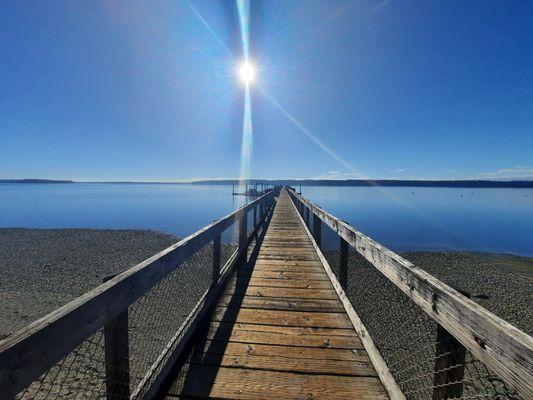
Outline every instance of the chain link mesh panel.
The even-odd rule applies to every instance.
[[[58,398],[79,399],[93,398],[124,399],[131,396],[142,397],[155,379],[196,314],[202,309],[204,296],[213,286],[213,268],[214,241],[211,241],[189,259],[164,278],[103,328],[96,332],[18,395],[17,399],[54,399]],[[238,248],[239,223],[236,221],[221,233],[220,268],[224,267]],[[247,211],[247,233],[253,230],[255,208]],[[255,219],[259,223],[260,215]]]
[[[103,398],[127,399],[138,388],[140,396],[158,374],[179,338],[175,336],[186,319],[212,283],[213,251],[213,243],[210,242],[131,305],[125,313],[119,314],[113,323],[98,331],[16,397],[22,399],[45,399],[66,398],[70,399]],[[221,251],[221,266],[228,259],[236,246],[229,243],[223,243]],[[232,237],[231,232],[233,225],[223,233],[228,237]]]
[[[170,392],[175,393],[179,393],[186,392],[188,385],[196,385],[198,377],[195,372],[194,366],[205,354],[210,346],[221,346],[231,334],[232,331],[231,322],[225,322],[230,326],[221,326],[220,323],[206,323],[197,331],[193,342],[179,365],[177,365],[171,380],[172,381]],[[247,248],[246,261],[240,261],[245,263],[251,259],[256,257],[266,229],[266,225],[259,225],[255,235],[251,237]],[[209,387],[216,378],[217,374],[216,367],[210,371],[202,370],[202,383]],[[228,285],[234,284],[240,279],[247,281],[250,277],[239,278],[239,271],[228,280]],[[237,302],[228,304],[228,308],[239,307],[239,300],[237,295]],[[207,317],[205,321],[210,321],[211,317]],[[269,212],[265,207],[265,213]],[[217,347],[220,355],[220,348]]]
[[[400,388],[408,399],[446,399],[450,398],[471,399],[520,399],[518,395],[508,388],[499,377],[491,373],[483,363],[478,360],[430,317],[387,278],[349,245],[346,271],[347,275],[345,293],[362,321]],[[342,272],[340,260],[340,236],[323,222],[321,250],[338,280],[342,282]]]
[[[31,385],[18,395],[17,398],[24,399],[35,399],[40,400],[62,398],[74,399],[101,398],[105,397],[104,340],[103,329],[98,331],[90,337],[73,351],[66,357],[50,369]]]

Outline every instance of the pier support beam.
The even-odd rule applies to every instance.
[[[213,254],[212,277],[212,284],[213,286],[217,284],[220,275],[221,253],[221,235],[219,234],[213,241]]]
[[[466,349],[458,340],[439,324],[437,328],[436,348],[434,372],[434,383],[433,400],[442,400],[456,398],[461,398],[463,393],[463,383],[465,364]]]
[[[244,252],[241,254],[242,260],[246,260],[246,255],[245,251],[247,239],[247,212],[242,215],[242,216],[239,221],[239,251],[242,251],[244,248]]]
[[[127,308],[119,314],[104,327],[105,358],[106,388],[106,398],[116,400],[125,400],[130,398],[129,348],[129,337],[128,314]],[[103,283],[115,277],[114,275],[103,278]]]
[[[321,219],[315,214],[313,214],[313,237],[318,246],[320,247],[322,246],[321,239]]]
[[[346,292],[348,279],[347,275],[348,263],[348,244],[341,236],[340,241],[340,256],[339,265],[339,282],[343,290]]]
[[[465,365],[466,349],[458,340],[438,323],[435,350],[434,383],[433,400],[441,400],[453,398],[460,398],[463,393],[463,382]],[[470,299],[470,294],[459,289],[459,292]]]

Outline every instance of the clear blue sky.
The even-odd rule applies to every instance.
[[[533,177],[533,1],[413,1],[251,0],[251,56],[259,68],[258,85],[252,87],[253,145],[250,176],[260,178],[360,178],[477,178]],[[239,176],[243,110],[243,86],[235,76],[235,58],[242,58],[237,12],[232,1],[21,1],[5,1],[0,8],[0,178],[65,178],[81,180],[169,180],[199,177],[230,178]],[[307,135],[312,134],[322,147]]]

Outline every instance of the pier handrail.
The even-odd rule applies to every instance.
[[[432,319],[456,339],[474,356],[483,363],[506,384],[525,399],[533,398],[533,338],[509,323],[490,312],[464,295],[357,230],[352,226],[329,213],[289,188],[288,192],[305,222],[309,225],[309,217],[313,217],[313,235],[320,246],[321,221],[325,224],[369,262],[425,312]],[[346,257],[344,257],[344,268],[346,268]],[[341,261],[343,244],[341,240]]]
[[[94,333],[117,319],[128,307],[190,258],[212,240],[215,247],[213,255],[220,265],[220,236],[224,230],[239,221],[239,246],[224,268],[213,271],[213,285],[217,285],[220,278],[220,271],[225,271],[230,262],[234,262],[244,251],[254,232],[248,234],[247,225],[247,215],[250,210],[254,210],[254,230],[262,223],[267,212],[274,202],[275,191],[270,191],[254,201],[217,220],[182,240],[140,263],[130,268],[92,290],[14,333],[0,341],[0,391],[2,398],[11,398],[28,386],[65,357]]]

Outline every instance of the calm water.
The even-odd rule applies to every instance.
[[[0,227],[56,228],[72,227],[77,228],[129,228],[148,229],[167,232],[183,237],[201,228],[214,220],[230,213],[243,204],[244,196],[232,196],[232,186],[165,185],[161,184],[0,184]]]
[[[400,188],[320,187],[302,187],[303,194],[322,207],[394,250],[469,250],[508,253],[533,256],[533,189]],[[0,227],[58,228],[69,227],[152,229],[185,236],[243,205],[244,198],[231,196],[231,186],[119,184],[74,184],[66,185],[44,184],[0,184]]]
[[[395,188],[383,187],[375,188],[353,187],[302,187],[303,195],[330,212],[390,248],[398,251],[415,250],[466,250],[524,255],[533,257],[533,189],[476,189],[454,188]]]

